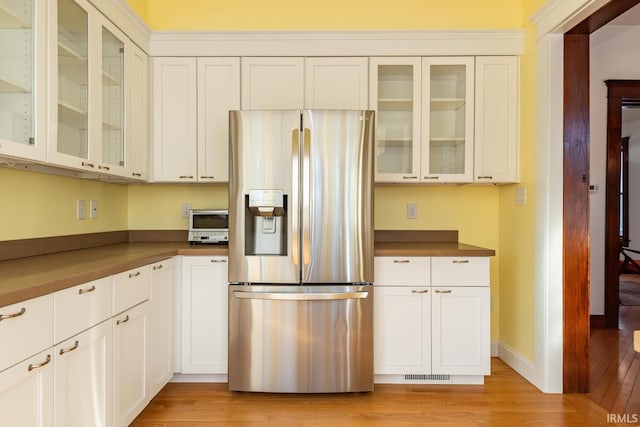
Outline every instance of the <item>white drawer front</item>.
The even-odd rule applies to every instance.
[[[432,286],[489,286],[490,282],[490,277],[489,258],[485,257],[432,257]]]
[[[0,353],[0,371],[5,369],[53,345],[53,329],[52,325],[53,311],[53,295],[49,294],[44,296],[6,306],[0,308],[0,342],[2,346]]]
[[[113,276],[113,315],[118,314],[129,308],[150,298],[150,288],[151,282],[150,265],[139,268],[133,269]]]
[[[54,342],[58,343],[107,319],[112,316],[112,277],[107,277],[59,291],[54,294]]]
[[[430,257],[374,257],[374,285],[395,286],[428,286],[430,283]]]

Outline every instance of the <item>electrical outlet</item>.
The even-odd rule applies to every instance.
[[[409,203],[411,204],[407,204],[407,218],[410,219],[417,219],[417,214],[418,216],[417,209],[417,205],[415,204]]]
[[[526,188],[522,187],[519,187],[515,189],[515,205],[518,206],[525,206],[526,204]]]
[[[189,202],[183,202],[182,205],[181,217],[184,218],[189,218],[189,214],[191,209],[192,209],[192,204]]]
[[[77,200],[76,212],[77,214],[77,219],[81,220],[86,219],[86,201],[84,200]]]
[[[97,219],[98,217],[99,212],[98,211],[98,201],[96,200],[90,200],[90,208],[89,206],[90,214],[90,218],[93,219]]]

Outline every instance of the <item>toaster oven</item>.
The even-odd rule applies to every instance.
[[[188,240],[190,243],[209,244],[221,244],[228,243],[228,227],[229,221],[227,209],[191,209],[189,216],[189,223]]]

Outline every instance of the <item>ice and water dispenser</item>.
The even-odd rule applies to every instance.
[[[245,255],[287,255],[287,196],[283,190],[269,189],[251,190],[245,195]]]

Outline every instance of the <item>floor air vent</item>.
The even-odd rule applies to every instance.
[[[450,375],[434,374],[428,374],[430,375],[422,374],[404,374],[404,380],[409,381],[450,381]]]

